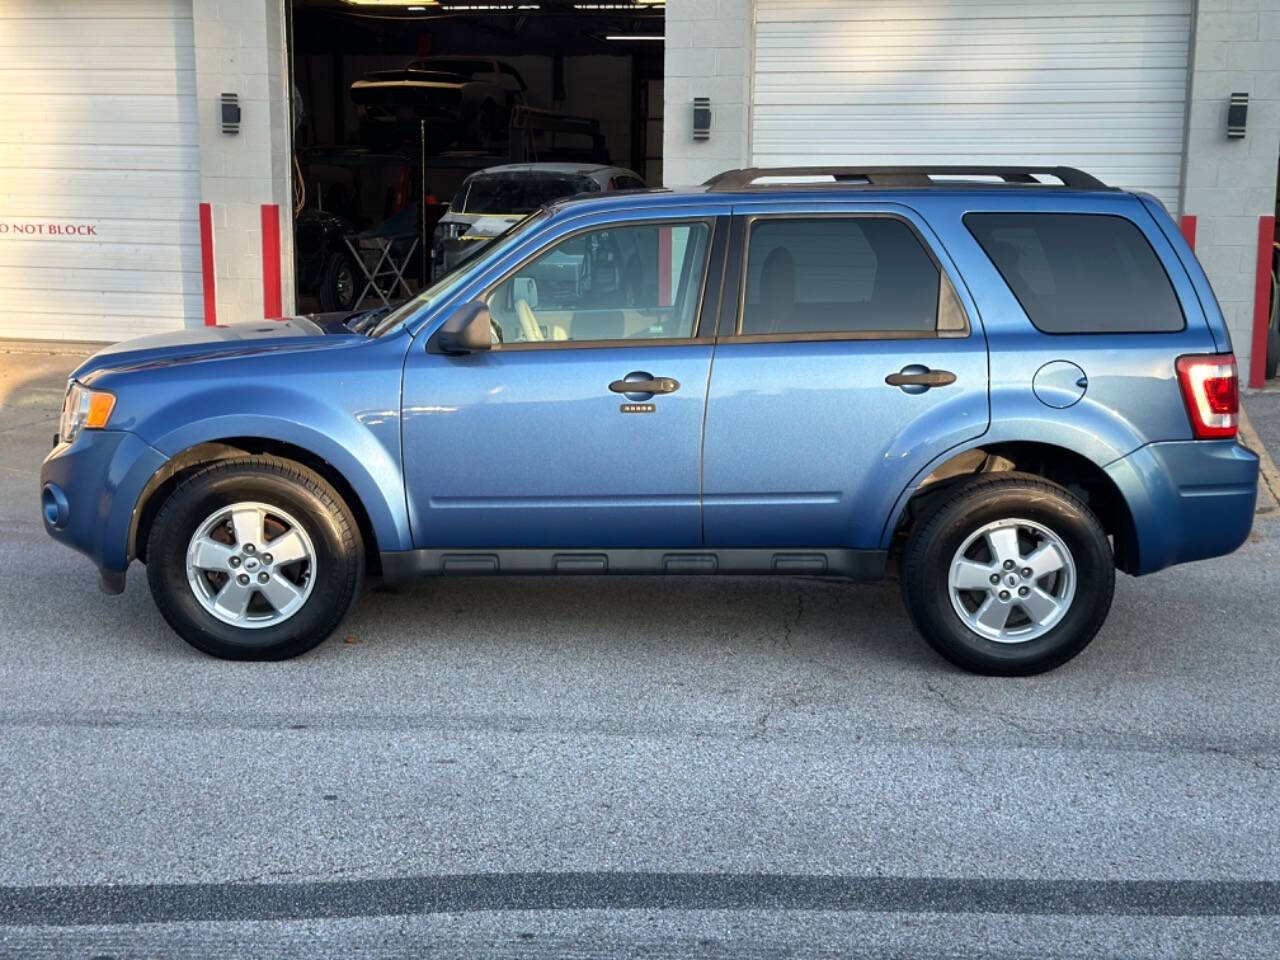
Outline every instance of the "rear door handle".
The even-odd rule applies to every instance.
[[[904,367],[901,371],[885,376],[885,383],[889,385],[904,388],[918,388],[907,392],[919,392],[934,387],[945,386],[955,382],[957,378],[953,372],[942,370],[931,370],[923,365],[914,364]]]
[[[673,393],[679,389],[680,385],[678,381],[672,378],[664,377],[653,377],[647,374],[629,374],[627,378],[616,380],[609,384],[609,388],[612,392],[629,395],[638,394],[652,395]]]

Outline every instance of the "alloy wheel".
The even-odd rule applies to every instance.
[[[1064,541],[1045,525],[1025,519],[1006,519],[987,523],[967,537],[954,554],[948,573],[948,591],[954,610],[969,629],[988,640],[1003,643],[1022,643],[1044,636],[1065,617],[1075,597],[1077,574],[1074,559]]]
[[[197,601],[210,615],[233,626],[254,629],[274,626],[291,618],[309,598],[316,577],[316,553],[311,540],[302,525],[290,514],[266,503],[245,501],[218,508],[199,525],[190,540],[186,556],[186,576]]]

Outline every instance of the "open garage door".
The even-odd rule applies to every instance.
[[[389,300],[398,300],[458,262],[484,238],[564,193],[633,188],[661,182],[662,104],[665,4],[660,0],[542,0],[536,3],[477,3],[472,0],[291,0],[291,75],[294,100],[297,198],[294,223],[299,308],[338,311],[380,307],[383,294],[369,288],[370,273],[383,265],[378,283]]]
[[[897,0],[891,3],[862,0],[757,0],[753,156],[756,165],[974,163],[1078,166],[1116,186],[1151,191],[1172,211],[1178,202],[1187,76],[1191,0],[1120,0],[1071,4],[1041,0]]]
[[[0,336],[111,340],[203,322],[198,217],[199,171],[191,0],[0,0]]]

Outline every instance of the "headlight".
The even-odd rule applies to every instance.
[[[107,391],[89,389],[72,380],[65,397],[59,424],[59,440],[64,443],[72,443],[82,429],[100,429],[106,426],[115,404],[115,396]]]

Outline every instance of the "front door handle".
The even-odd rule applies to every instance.
[[[678,390],[680,386],[679,382],[673,378],[663,377],[655,377],[646,373],[631,373],[625,379],[616,380],[609,384],[610,391],[626,395],[634,399],[633,395],[642,395],[651,396],[657,394],[669,394]]]
[[[955,382],[957,378],[953,372],[942,370],[932,370],[921,364],[911,364],[892,374],[885,377],[885,384],[902,388],[905,392],[918,393],[933,387],[945,386]]]

